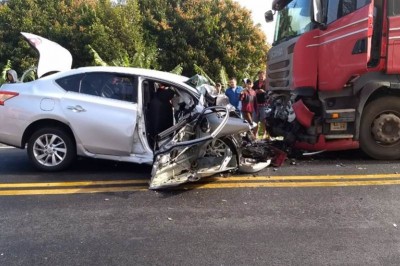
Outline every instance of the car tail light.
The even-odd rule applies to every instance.
[[[0,91],[0,105],[4,105],[5,101],[9,100],[10,99],[19,95],[19,93],[13,92],[4,91]]]

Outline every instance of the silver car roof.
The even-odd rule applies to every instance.
[[[65,71],[60,72],[41,78],[42,81],[47,79],[54,80],[65,77],[82,73],[100,72],[125,74],[141,76],[141,77],[150,78],[162,82],[171,83],[182,86],[189,90],[196,95],[200,93],[195,89],[186,83],[184,83],[190,79],[188,77],[175,74],[169,72],[165,72],[161,71],[148,69],[127,67],[103,66],[92,66],[88,67],[82,67]]]

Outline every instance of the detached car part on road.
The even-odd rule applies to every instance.
[[[30,82],[3,85],[0,89],[0,143],[20,148],[27,148],[29,158],[35,167],[44,171],[57,171],[65,169],[79,156],[136,163],[153,164],[150,188],[155,189],[176,185],[227,171],[257,172],[270,164],[271,153],[257,158],[252,158],[250,151],[246,158],[241,151],[251,148],[253,144],[249,139],[250,126],[230,111],[229,107],[212,106],[217,99],[209,93],[211,86],[205,83],[201,76],[189,78],[169,73],[145,69],[114,67],[86,67],[71,70],[72,56],[67,50],[55,43],[34,34],[22,33],[26,40],[41,54],[37,70],[38,79]],[[170,109],[173,120],[168,128],[152,136],[148,132],[160,114],[150,108],[158,88],[163,85],[173,92]]]

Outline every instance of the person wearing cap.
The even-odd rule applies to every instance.
[[[6,72],[6,83],[14,83],[18,82],[17,74],[15,70],[11,69]]]
[[[245,84],[246,84],[244,89],[241,93],[240,99],[242,103],[242,109],[241,109],[243,117],[251,126],[251,127],[255,127],[255,123],[253,123],[253,114],[255,111],[256,98],[256,94],[252,87],[253,87],[253,82],[249,79],[245,79]]]

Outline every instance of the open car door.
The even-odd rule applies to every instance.
[[[155,153],[151,179],[149,189],[157,189],[175,186],[192,181],[196,181],[204,177],[213,175],[220,172],[237,169],[238,163],[235,147],[225,136],[233,133],[233,130],[238,130],[239,125],[243,131],[249,127],[239,119],[230,118],[227,108],[223,107],[212,107],[204,109],[201,114],[196,114],[192,117],[188,116],[173,127],[161,133],[157,137],[157,145],[159,147]],[[236,124],[233,127],[232,122]]]

